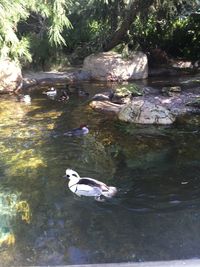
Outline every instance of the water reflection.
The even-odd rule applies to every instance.
[[[196,125],[190,125],[186,128],[179,125],[163,127],[135,126],[110,120],[99,114],[92,112],[87,106],[87,100],[76,95],[72,95],[67,103],[50,100],[39,90],[31,92],[32,103],[28,106],[5,97],[1,99],[0,116],[1,125],[0,132],[0,178],[1,182],[0,193],[0,241],[0,266],[35,265],[54,265],[153,260],[163,260],[199,257],[198,245],[200,240],[199,232],[200,222],[200,214],[199,209],[200,201],[199,132]],[[103,203],[99,203],[89,198],[79,198],[71,193],[63,176],[67,167],[75,168],[82,177],[86,175],[103,181],[118,188],[119,192],[116,197]],[[63,135],[67,130],[78,126],[82,123],[87,123],[90,128],[90,133],[83,137],[68,137]],[[82,89],[88,92],[90,96],[103,90],[106,84],[83,84]],[[11,196],[16,196],[15,204],[10,205],[15,201],[7,201]],[[9,212],[5,217],[5,210]]]

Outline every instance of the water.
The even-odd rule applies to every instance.
[[[7,96],[1,97],[0,116],[0,224],[0,266],[54,265],[96,263],[180,259],[199,258],[200,226],[200,148],[199,130],[196,125],[183,126],[179,125],[162,127],[148,126],[135,126],[113,120],[91,110],[87,105],[88,99],[72,95],[67,103],[58,102],[47,98],[41,90],[31,91],[32,105],[27,105]],[[74,195],[67,187],[67,182],[63,177],[66,168],[73,168],[82,176],[89,176],[103,181],[118,188],[118,194],[114,199],[101,203],[89,198],[80,198]],[[64,136],[64,132],[87,122],[91,131],[87,136],[75,138]],[[81,84],[91,95],[105,90],[105,84]]]

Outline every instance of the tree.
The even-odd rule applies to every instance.
[[[199,0],[82,0],[85,4],[81,5],[81,0],[77,1],[73,1],[72,8],[70,14],[70,20],[74,27],[73,30],[67,30],[66,37],[70,39],[69,44],[70,52],[76,52],[83,57],[93,52],[104,51],[108,51],[118,46],[117,49],[127,44],[132,44],[133,49],[139,47],[147,51],[148,46],[150,47],[154,45],[166,42],[166,36],[170,38],[170,35],[173,30],[173,24],[175,20],[182,16],[187,16],[198,9],[200,2]],[[149,38],[151,39],[149,44]]]
[[[110,50],[120,43],[127,40],[127,35],[132,26],[134,21],[139,18],[141,23],[147,28],[149,27],[146,23],[151,16],[154,16],[154,20],[158,22],[156,25],[159,31],[159,21],[163,21],[168,25],[172,19],[178,16],[183,15],[187,16],[192,12],[200,8],[200,0],[134,0],[130,0],[122,13],[114,31],[111,34],[106,40],[103,45],[103,50],[108,51]]]
[[[119,29],[117,24],[117,28],[106,41],[103,46],[103,50],[105,51],[109,51],[121,42],[123,41],[126,36],[127,33],[130,28],[131,24],[132,24],[136,17],[141,11],[145,13],[147,13],[147,12],[149,8],[153,3],[155,1],[151,0],[142,1],[140,0],[135,0],[137,1],[133,1],[125,11],[124,19],[121,22]]]
[[[31,55],[29,50],[30,46],[30,35],[26,35],[26,31],[19,31],[19,25],[23,24],[28,28],[30,27],[29,22],[32,17],[37,17],[38,21],[37,26],[37,30],[35,33],[33,27],[31,33],[34,33],[38,38],[42,38],[46,33],[50,44],[58,45],[65,44],[65,40],[61,34],[65,27],[72,27],[66,15],[68,9],[69,1],[61,0],[16,0],[11,1],[9,0],[0,0],[0,57],[2,58],[9,57],[13,59],[20,59],[31,60]]]

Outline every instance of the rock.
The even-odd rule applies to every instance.
[[[1,60],[0,63],[0,93],[7,93],[15,91],[21,88],[23,80],[22,79],[22,75],[20,67],[14,62],[7,59],[5,60]]]
[[[181,87],[177,86],[173,86],[169,87],[166,87],[166,90],[171,89],[172,93],[176,93],[176,97],[172,97],[166,96],[161,95],[160,90],[152,90],[152,88],[142,88],[143,96],[136,96],[128,95],[126,89],[123,95],[120,94],[116,100],[115,91],[102,93],[93,98],[100,101],[92,101],[91,107],[101,112],[105,112],[115,114],[118,119],[124,121],[132,123],[143,124],[171,124],[176,121],[181,123],[187,121],[192,116],[199,117],[200,111],[200,98],[199,87],[185,90],[181,91],[181,95],[180,93]],[[195,119],[195,123],[200,120]],[[129,87],[125,88],[129,90]],[[113,102],[114,99],[117,102]],[[115,88],[116,92],[118,90]]]
[[[179,95],[181,92],[181,87],[179,86],[166,86],[168,87],[163,87],[162,90],[161,90],[164,95],[171,96],[171,97]]]
[[[66,83],[71,83],[80,81],[91,80],[90,73],[77,69],[79,70],[71,70],[64,72],[59,72],[55,71],[51,72],[36,72],[38,73],[31,72],[27,72],[23,74],[23,89],[34,88],[35,86],[39,86],[43,87],[48,86],[62,85],[60,84],[66,85]],[[73,87],[75,88],[70,88],[75,91],[76,90],[76,86]]]
[[[99,101],[110,101],[111,97],[113,94],[112,90],[111,92],[109,91],[110,92],[106,92],[95,94],[92,98],[92,100]]]
[[[118,114],[118,118],[123,121],[131,122],[141,124],[172,124],[175,120],[175,118],[167,108],[163,106],[156,103],[153,103],[147,100],[139,98],[139,99],[134,98],[136,99],[130,101],[125,105],[123,106]]]
[[[186,106],[192,106],[190,107],[200,108],[200,98],[196,98],[198,99],[194,99],[194,100],[187,103],[186,102]]]
[[[104,52],[106,53],[93,54],[89,56],[84,59],[83,70],[90,72],[91,78],[95,80],[110,81],[125,80],[144,79],[148,77],[148,66],[147,57],[144,53],[140,52],[135,53],[132,57],[128,59],[124,59],[121,54],[114,52]]]
[[[109,101],[93,101],[90,103],[90,107],[91,107],[96,110],[102,112],[108,113],[112,115],[117,115],[120,110],[121,106],[117,104],[113,103]]]
[[[172,65],[173,67],[182,69],[187,68],[193,68],[192,62],[190,61],[177,60],[173,62]]]

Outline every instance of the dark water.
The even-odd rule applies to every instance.
[[[164,127],[146,126],[133,126],[106,118],[105,115],[95,113],[87,105],[88,98],[80,98],[77,94],[72,95],[67,103],[62,103],[49,99],[43,94],[41,89],[30,93],[32,98],[32,105],[27,105],[4,96],[0,102],[0,241],[0,266],[35,265],[54,265],[157,260],[200,258],[200,149],[199,128],[195,125],[184,126],[178,125]],[[119,192],[114,199],[101,203],[89,198],[80,198],[75,196],[67,189],[67,182],[63,177],[67,167],[75,169],[82,176],[87,176],[95,178],[117,187]],[[68,137],[63,135],[67,130],[78,126],[82,123],[88,123],[91,133],[83,137]],[[105,90],[105,84],[83,84],[82,85],[91,95]]]

